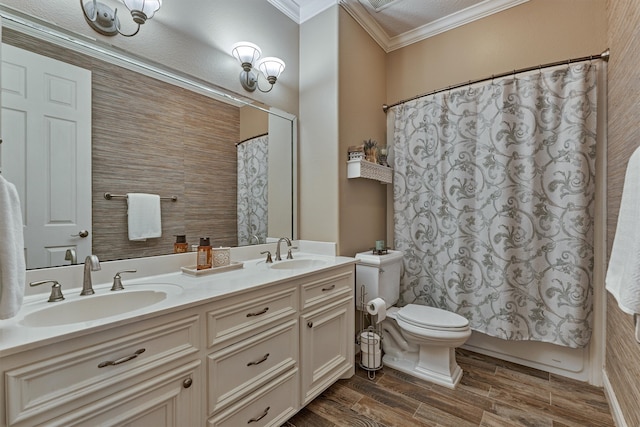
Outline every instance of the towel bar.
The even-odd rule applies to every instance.
[[[104,192],[104,197],[106,200],[110,200],[113,198],[127,198],[127,195],[120,195],[112,194],[108,192]],[[178,196],[171,196],[169,197],[160,197],[161,200],[170,200],[174,202],[178,201]]]

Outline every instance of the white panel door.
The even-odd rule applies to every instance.
[[[2,44],[2,150],[0,164],[3,176],[18,187],[24,217],[25,231],[25,249],[27,268],[34,268],[70,264],[64,259],[67,249],[75,249],[79,261],[91,253],[91,71],[4,44]],[[85,238],[79,236],[83,230],[88,233]]]

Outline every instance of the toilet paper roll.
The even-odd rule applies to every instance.
[[[367,303],[367,312],[373,316],[376,323],[379,323],[386,318],[386,305],[385,301],[381,298],[375,298]]]

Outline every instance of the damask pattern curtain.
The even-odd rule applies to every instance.
[[[258,243],[265,243],[267,235],[268,211],[268,134],[245,141],[237,146],[237,197],[238,245],[240,246]],[[260,241],[256,243],[256,237]]]
[[[584,347],[591,337],[595,171],[597,63],[586,62],[512,77],[454,91],[435,94],[395,107],[395,123],[393,146],[395,248],[404,252],[404,269],[400,305],[415,303],[442,308],[465,316],[473,329],[503,339],[544,341],[570,347]]]

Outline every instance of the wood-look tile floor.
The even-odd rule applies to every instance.
[[[602,389],[542,371],[460,349],[457,353],[457,360],[464,373],[459,386],[454,390],[426,382],[387,367],[377,372],[374,380],[368,380],[366,371],[358,368],[355,376],[347,380],[340,380],[313,401],[286,423],[282,427],[320,427],[343,426],[378,427],[384,426],[481,427],[569,427],[615,426]]]

